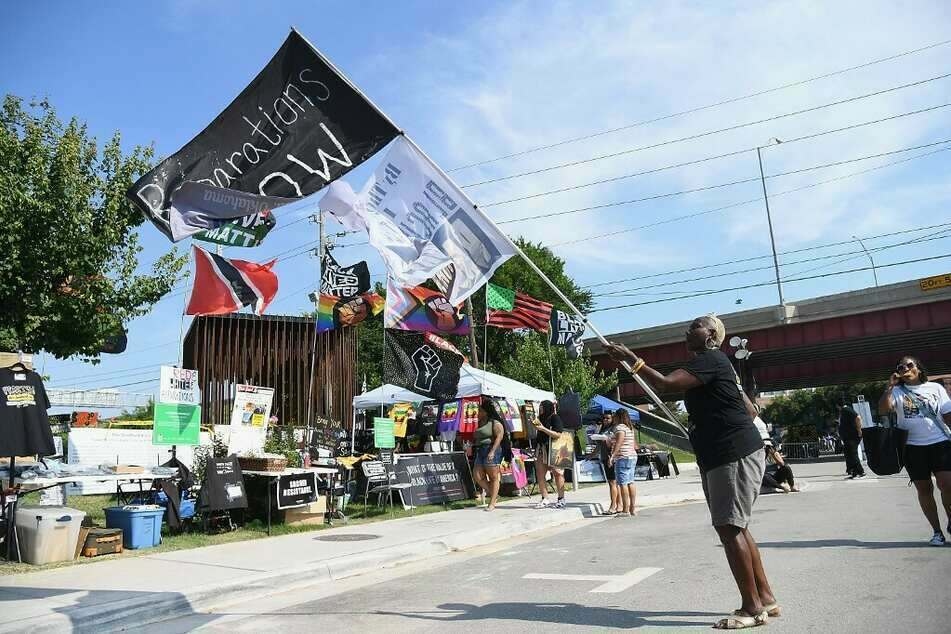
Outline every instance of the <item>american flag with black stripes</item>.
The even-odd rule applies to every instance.
[[[549,328],[552,309],[552,305],[517,291],[512,311],[488,309],[488,325],[506,329],[532,329],[543,333],[548,332]]]

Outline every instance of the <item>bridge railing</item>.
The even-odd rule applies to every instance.
[[[811,443],[784,443],[782,446],[782,453],[787,459],[794,460],[807,460],[819,458],[820,453],[819,442],[813,442]]]

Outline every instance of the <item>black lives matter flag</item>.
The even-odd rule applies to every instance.
[[[340,298],[347,299],[369,291],[370,287],[370,275],[367,262],[363,261],[347,266],[340,265],[327,250],[322,260],[322,271],[320,293]]]
[[[585,322],[578,317],[561,310],[555,309],[551,313],[550,326],[550,341],[551,345],[565,346],[568,358],[575,359],[580,357],[584,347],[582,338],[586,328]]]
[[[385,338],[383,373],[384,381],[405,388],[434,400],[442,401],[456,399],[461,369],[464,359],[461,353],[447,341],[430,333],[424,333],[386,329]]]
[[[301,197],[315,192],[363,162],[398,134],[398,130],[383,116],[296,31],[292,31],[278,52],[237,98],[196,137],[137,181],[126,194],[167,237],[173,237],[168,215],[172,194],[187,180],[209,185],[274,197]]]

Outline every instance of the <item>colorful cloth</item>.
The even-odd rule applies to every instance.
[[[481,397],[468,397],[461,399],[462,416],[459,431],[463,434],[473,434],[478,426],[478,415]]]
[[[340,327],[356,325],[364,320],[369,316],[379,314],[384,308],[384,299],[376,293],[366,293],[352,298],[342,298],[321,294],[317,312],[317,332],[320,333]]]
[[[468,316],[460,314],[458,310],[450,304],[446,296],[442,293],[419,286],[408,288],[399,287],[393,280],[389,280],[387,286],[386,305],[384,315],[384,327],[421,332],[428,332],[444,335],[464,335],[470,333],[470,324]]]

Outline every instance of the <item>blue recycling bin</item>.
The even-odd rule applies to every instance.
[[[162,521],[165,509],[161,507],[154,509],[141,509],[117,507],[104,508],[107,528],[120,528],[123,532],[123,547],[129,549],[138,549],[155,547],[161,543],[161,531]]]

